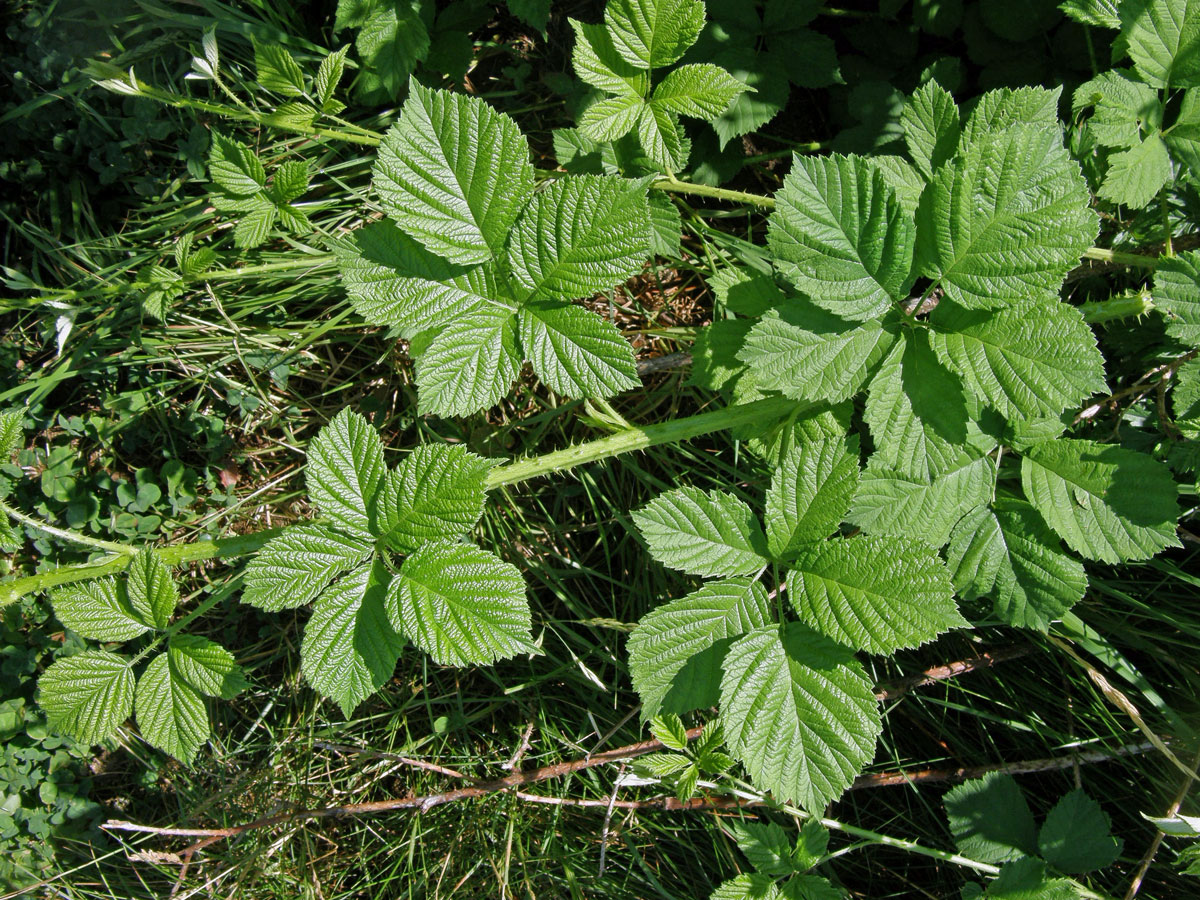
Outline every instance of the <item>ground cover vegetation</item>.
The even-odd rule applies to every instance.
[[[1200,7],[1188,0],[884,2],[681,0],[340,0],[336,3],[74,3],[15,2],[3,46],[4,340],[0,345],[0,598],[3,634],[0,782],[0,881],[12,895],[327,897],[1190,897],[1200,868],[1200,818],[1192,814],[1200,629],[1193,527],[1200,451]]]

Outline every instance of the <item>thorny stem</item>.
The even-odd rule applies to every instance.
[[[681,442],[711,433],[757,423],[774,421],[797,409],[796,402],[785,398],[768,398],[653,425],[629,428],[605,437],[528,459],[516,460],[491,470],[485,483],[488,490],[516,484],[541,476],[567,471],[581,465],[658,445]],[[93,562],[69,565],[0,584],[0,608],[31,592],[124,571],[135,549],[99,541],[100,548],[123,554]],[[171,566],[210,559],[239,557],[254,553],[283,530],[275,528],[244,535],[163,547],[158,551],[164,562]],[[46,531],[66,540],[96,545],[94,539],[48,526],[0,504],[3,510],[24,524]]]

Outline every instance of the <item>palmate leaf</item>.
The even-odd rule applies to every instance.
[[[966,599],[993,598],[993,615],[1011,626],[1045,631],[1049,625],[1082,598],[1087,587],[1087,578],[1082,564],[1064,552],[1056,535],[1049,529],[1033,507],[1024,501],[1006,499],[996,501],[991,507],[981,506],[964,515],[952,532],[946,554],[956,590]]]
[[[722,114],[736,97],[746,90],[746,86],[720,67],[710,63],[685,65],[673,70],[656,86],[650,101],[652,105],[662,106],[675,114],[710,120]]]
[[[243,602],[267,611],[298,607],[315,599],[337,577],[362,563],[372,553],[373,545],[370,537],[348,535],[322,524],[313,523],[288,527],[283,533],[269,541],[245,569],[245,587],[241,598]]]
[[[495,111],[482,99],[427,89],[414,80],[398,121],[385,135],[374,167],[372,183],[382,205],[401,228],[431,252],[459,265],[480,264],[500,256],[510,230],[533,186],[533,169],[526,139],[512,118]]]
[[[211,733],[203,697],[183,676],[173,663],[169,652],[160,654],[151,661],[138,680],[136,692],[135,709],[139,731],[147,742],[188,765]]]
[[[719,662],[734,638],[770,623],[773,611],[762,584],[743,578],[711,582],[685,597],[670,601],[645,615],[630,636],[628,646],[630,673],[642,704],[641,718],[647,720],[662,712],[682,713],[715,703],[719,697]]]
[[[754,574],[767,565],[765,536],[757,519],[746,503],[731,495],[717,491],[706,493],[694,487],[685,486],[656,497],[649,505],[631,514],[655,559],[677,570],[696,575],[723,577]]]
[[[1129,0],[1120,4],[1121,29],[1136,70],[1148,84],[1161,88],[1184,88],[1200,86],[1200,0]]]
[[[871,368],[888,350],[895,336],[875,319],[855,325],[815,308],[805,310],[794,301],[778,315],[766,315],[752,327],[737,357],[753,371],[756,384],[763,389],[777,390],[795,399],[835,403],[848,399],[858,393],[869,376]]]
[[[616,328],[593,312],[569,303],[542,301],[532,301],[522,306],[519,315],[521,344],[539,378],[554,391],[569,397],[592,397],[605,398],[639,385],[636,362],[632,349]]]
[[[414,551],[427,541],[459,538],[469,532],[482,516],[486,497],[485,480],[493,462],[482,458],[457,445],[425,445],[415,449],[388,475],[377,497],[375,513],[376,529],[382,543],[393,550],[406,553]]]
[[[650,252],[650,224],[645,187],[638,182],[612,176],[583,176],[556,181],[538,193],[517,223],[508,254],[514,276],[526,293],[524,298],[568,300],[608,290],[640,272]]]
[[[925,274],[936,279],[951,299],[967,307],[994,307],[1010,297],[1052,296],[1098,234],[1098,218],[1090,208],[1090,194],[1077,165],[1063,148],[1059,127],[1014,124],[976,139],[957,159],[943,167],[923,193],[917,215],[916,262]]]
[[[487,664],[534,650],[530,636],[531,618],[523,580],[516,568],[483,549],[468,544],[428,543],[406,558],[389,589],[386,601],[387,613],[392,626],[442,665]]]
[[[818,811],[841,793],[872,755],[882,725],[869,679],[850,651],[802,625],[791,623],[756,629],[734,642],[724,659],[720,707],[722,727],[731,750],[744,762],[756,786],[772,793],[777,801],[797,803],[809,811]]]
[[[400,336],[409,340],[425,329],[444,325],[484,304],[491,304],[500,293],[493,266],[464,267],[451,264],[431,253],[388,220],[365,225],[334,245],[342,281],[356,312],[372,324],[399,326]]]
[[[39,703],[46,712],[50,726],[60,733],[65,733],[86,744],[93,744],[110,738],[131,713],[134,701],[135,682],[129,659],[102,650],[91,650],[54,661],[41,676],[38,683]]]
[[[125,587],[110,577],[82,582],[55,590],[51,595],[51,602],[56,616],[62,625],[83,637],[101,641],[126,641],[151,629],[152,623],[143,617],[131,604]]]
[[[994,311],[965,309],[950,303],[941,303],[934,311],[929,337],[933,350],[942,363],[962,377],[966,388],[1009,420],[1055,416],[1097,392],[1106,390],[1103,359],[1094,335],[1076,308],[1055,299],[1032,299],[1010,303]]]
[[[793,564],[789,578],[789,595],[800,618],[820,632],[852,648],[888,655],[899,649],[919,646],[949,629],[968,625],[955,606],[949,573],[932,548],[914,541],[887,537],[861,537],[816,543]]]
[[[861,527],[866,533],[914,538],[939,548],[946,543],[954,526],[966,512],[990,500],[996,477],[995,464],[987,457],[974,458],[960,449],[959,458],[931,480],[891,471],[872,462],[863,470],[858,491],[847,520]]]
[[[793,166],[776,198],[776,206],[769,219],[768,243],[781,273],[819,305],[847,319],[860,320],[880,316],[894,302],[902,299],[911,279],[915,227],[881,172],[861,157],[836,155],[819,157],[793,155]]]
[[[315,502],[323,514],[352,536],[371,537],[369,510],[385,474],[382,445],[377,431],[366,419],[348,409],[343,409],[318,434],[308,447],[306,479],[309,497]]]
[[[609,0],[605,9],[605,23],[617,53],[628,63],[639,68],[658,68],[677,62],[698,37],[704,25],[705,9],[702,0]]]
[[[129,603],[141,619],[159,630],[166,627],[179,601],[178,591],[169,569],[151,547],[143,547],[129,564],[127,586]]]
[[[774,559],[783,560],[792,558],[804,545],[823,540],[837,529],[849,508],[858,486],[859,472],[857,455],[850,452],[844,437],[800,443],[784,455],[775,471],[766,496],[765,517],[768,549]]]
[[[931,79],[919,88],[906,104],[900,121],[904,127],[905,142],[910,156],[925,179],[929,180],[934,172],[954,156],[958,146],[961,129],[960,113],[951,94],[943,89],[936,81]]]
[[[1077,439],[1061,439],[1032,445],[1024,451],[1020,476],[1025,494],[1048,524],[1071,548],[1085,557],[1111,563],[1149,558],[1165,548],[1181,546],[1175,533],[1178,515],[1177,488],[1168,467],[1148,455],[1113,445]]]
[[[1173,257],[1160,259],[1154,274],[1154,299],[1156,307],[1164,311],[1167,318],[1167,329],[1169,334],[1191,347],[1200,347],[1200,251],[1193,250]]]
[[[462,416],[493,406],[505,395],[517,376],[522,362],[517,345],[516,322],[511,310],[493,305],[482,305],[441,329],[416,360],[419,408],[421,413],[448,416]]]
[[[302,671],[310,685],[324,696],[337,703],[348,718],[360,703],[381,688],[391,676],[405,641],[393,628],[387,613],[385,602],[391,576],[381,561],[354,569],[329,587],[313,604],[313,614],[306,625],[301,646]]]

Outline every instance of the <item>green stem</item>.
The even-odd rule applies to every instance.
[[[485,484],[489,490],[568,470],[584,464],[659,445],[685,441],[710,433],[778,419],[797,409],[797,402],[784,398],[769,398],[649,426],[633,427],[615,434],[533,458],[514,461],[491,470]],[[0,608],[32,592],[124,571],[136,550],[123,545],[98,542],[102,547],[123,555],[97,561],[63,566],[57,569],[0,583]],[[284,529],[274,528],[243,535],[162,547],[157,552],[169,567],[210,559],[242,557],[255,552]],[[67,540],[79,540],[77,536],[28,519],[28,523]]]
[[[750,205],[769,210],[775,208],[775,201],[772,197],[682,181],[673,176],[664,176],[653,182],[651,186],[656,189],[669,192],[695,195]]]
[[[1112,250],[1098,247],[1091,247],[1084,252],[1082,258],[1134,267],[1153,269],[1158,265],[1158,257]]]

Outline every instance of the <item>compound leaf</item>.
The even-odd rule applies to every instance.
[[[370,13],[363,19],[351,26],[360,28],[354,44],[364,63],[364,71],[360,73],[357,88],[359,95],[371,100],[380,92],[389,99],[397,97],[403,89],[409,74],[429,52],[431,40],[417,4],[409,0],[392,0],[382,3],[363,4],[358,0],[339,0],[338,13],[334,31],[340,30],[344,7],[366,8]]]
[[[135,703],[136,718],[142,737],[153,746],[188,764],[211,733],[207,713],[202,695],[172,666],[169,653],[160,653],[151,661],[138,680]]]
[[[130,603],[127,593],[119,583],[111,577],[81,582],[55,590],[51,595],[51,602],[56,616],[63,626],[83,637],[101,641],[126,641],[143,633],[152,627],[152,621],[144,617]]]
[[[776,206],[769,219],[768,242],[781,273],[819,305],[848,319],[861,320],[880,316],[895,301],[902,299],[913,267],[914,225],[882,173],[862,157],[834,155],[821,157],[794,155],[792,168],[776,198]]]
[[[720,67],[710,63],[684,65],[668,73],[655,89],[651,98],[651,104],[661,106],[676,114],[711,120],[722,114],[736,97],[746,90],[746,86]]]
[[[494,305],[483,305],[442,328],[415,361],[420,413],[447,416],[463,416],[495,405],[506,393],[518,374],[522,362],[518,352],[515,320],[510,309]]]
[[[249,563],[245,571],[245,587],[241,598],[243,602],[267,611],[274,611],[301,606],[316,598],[334,579],[363,562],[372,553],[373,545],[369,538],[345,534],[323,524],[313,523],[289,527],[266,544]]]
[[[904,137],[910,156],[925,179],[929,180],[934,172],[953,157],[957,149],[961,130],[960,114],[952,95],[931,79],[919,88],[906,103],[900,122],[904,127]]]
[[[723,577],[754,574],[765,566],[766,540],[757,518],[745,503],[732,495],[717,491],[706,493],[697,488],[685,486],[661,495],[632,516],[654,558],[666,565],[689,574]]]
[[[934,351],[944,365],[961,375],[966,388],[1009,420],[1055,416],[1096,392],[1106,390],[1103,360],[1092,331],[1076,308],[1055,299],[1032,299],[1014,302],[994,311],[965,309],[951,304],[940,304],[934,312],[929,338]]]
[[[690,153],[690,143],[684,135],[677,116],[665,107],[648,105],[643,106],[641,115],[638,122],[638,136],[641,146],[649,160],[660,169],[671,171],[682,169]]]
[[[788,584],[789,595],[800,618],[824,634],[850,647],[878,654],[889,654],[899,649],[915,647],[952,628],[967,626],[954,603],[949,573],[932,548],[917,542],[887,537],[861,537],[816,543],[793,564]]]
[[[1031,505],[1023,501],[1006,499],[995,502],[992,508],[981,506],[965,515],[953,529],[946,553],[956,589],[965,599],[993,598],[993,615],[1011,626],[1045,631],[1049,625],[1082,598],[1087,586],[1087,576],[1081,563],[1063,552],[1060,542]]]
[[[774,473],[766,496],[765,515],[767,541],[770,554],[777,560],[789,558],[805,544],[823,540],[838,528],[850,506],[858,486],[859,472],[857,454],[850,454],[845,437],[800,443],[783,455]]]
[[[1073,268],[1098,234],[1098,218],[1090,208],[1090,196],[1078,166],[1063,148],[1059,127],[1014,124],[982,136],[936,174],[922,196],[917,215],[916,260],[925,274],[936,279],[951,299],[967,307],[991,307],[1010,297],[1048,296],[1057,291],[1069,269]]]
[[[779,900],[780,895],[774,879],[769,876],[758,873],[744,873],[722,882],[710,896],[709,900]]]
[[[103,650],[90,650],[55,661],[41,676],[38,683],[40,704],[46,713],[51,727],[86,744],[94,744],[109,738],[129,716],[134,704],[135,681],[128,659]]]
[[[0,414],[0,464],[7,463],[12,455],[23,444],[22,414],[21,410],[10,410]]]
[[[1029,125],[1042,130],[1050,130],[1057,134],[1061,129],[1058,112],[1061,88],[1050,90],[1040,87],[1023,87],[1015,89],[1004,88],[987,92],[976,103],[967,120],[960,143],[960,153],[971,144],[998,134],[1015,125]]]
[[[1177,489],[1169,468],[1148,455],[1117,446],[1076,439],[1062,439],[1034,444],[1024,451],[1020,478],[1026,495],[1049,525],[1072,549],[1086,557],[1110,563],[1148,558],[1165,548],[1180,546],[1175,532],[1178,515]]]
[[[318,434],[308,449],[306,478],[309,497],[318,506],[322,513],[353,536],[369,537],[373,534],[368,512],[385,474],[382,445],[377,431],[362,415],[344,408]]]
[[[705,22],[705,8],[702,0],[609,0],[605,9],[605,23],[616,52],[629,64],[642,69],[663,67],[678,61],[699,36]]]
[[[387,612],[394,628],[431,656],[438,664],[461,666],[490,663],[533,650],[530,638],[531,617],[522,578],[516,568],[481,548],[465,544],[427,544],[406,558],[387,595]]]
[[[167,566],[152,548],[144,547],[131,560],[128,571],[128,600],[140,619],[158,629],[165,629],[179,601],[178,589]]]
[[[639,272],[650,254],[650,222],[645,189],[641,183],[614,176],[582,175],[556,181],[538,193],[519,220],[508,252],[514,275],[526,292],[526,298],[567,300],[591,296],[623,282]]]
[[[851,651],[797,623],[760,628],[735,641],[722,662],[721,720],[728,744],[745,765],[757,787],[770,791],[779,802],[795,802],[810,811],[818,811],[839,795],[871,758],[882,726],[871,683]]]
[[[311,686],[324,696],[337,703],[348,718],[360,703],[383,686],[394,671],[404,640],[393,628],[386,610],[385,599],[389,586],[390,576],[382,562],[377,561],[354,570],[329,587],[314,603],[312,616],[306,625],[301,646],[302,671]]]
[[[631,347],[614,326],[591,311],[569,303],[533,300],[521,307],[519,314],[521,344],[539,378],[557,393],[571,397],[594,397],[605,398],[638,385],[636,361]]]
[[[346,57],[349,49],[348,45],[329,54],[321,61],[315,78],[313,91],[319,102],[323,111],[330,111],[337,112],[332,107],[334,93],[343,76]]]
[[[479,98],[427,89],[414,80],[398,121],[385,135],[374,167],[372,182],[383,207],[401,228],[431,252],[461,266],[483,263],[500,256],[512,226],[533,187],[533,169],[526,139],[515,122]]]
[[[644,616],[630,636],[628,646],[630,673],[642,704],[642,716],[645,721],[662,712],[683,713],[715,702],[719,695],[718,662],[734,638],[771,622],[771,606],[764,587],[760,583],[744,578],[711,582],[685,597],[669,601]]]

